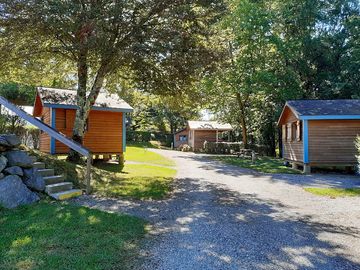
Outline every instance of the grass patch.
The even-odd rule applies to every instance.
[[[125,215],[114,214],[68,204],[55,202],[41,202],[30,206],[20,207],[14,210],[0,209],[0,269],[37,269],[41,270],[56,269],[134,269],[134,264],[137,259],[139,244],[146,232],[146,223],[141,219]]]
[[[147,165],[139,164],[125,164],[124,168],[121,172],[119,164],[101,163],[97,165],[97,169],[101,174],[96,177],[97,181],[94,184],[95,192],[101,195],[110,197],[127,196],[139,199],[160,199],[165,197],[171,189],[171,185],[173,178],[176,174],[176,170],[171,168]]]
[[[92,183],[93,193],[104,196],[113,197],[119,197],[123,196],[132,197],[138,199],[160,199],[165,197],[171,189],[171,183],[176,173],[175,168],[163,167],[162,166],[171,166],[175,164],[172,161],[156,153],[153,153],[143,148],[131,146],[127,148],[126,159],[129,160],[128,155],[132,157],[130,161],[143,162],[147,164],[126,164],[122,170],[119,164],[111,163],[101,163],[95,164],[92,168]],[[31,154],[37,156],[38,160],[46,163],[48,168],[54,168],[56,174],[61,174],[65,175],[67,181],[73,182],[78,187],[85,188],[85,166],[68,162],[64,159],[59,159],[55,156],[48,155],[35,150],[29,150]]]
[[[350,197],[356,196],[360,196],[360,188],[321,188],[307,187],[309,188],[304,188],[304,190],[313,194],[320,196],[326,196],[335,198],[338,197],[343,197],[352,196]]]
[[[129,146],[126,148],[125,159],[127,161],[150,163],[156,165],[171,166],[175,166],[175,163],[171,160],[157,153],[152,152],[146,149],[146,148],[135,146]]]
[[[258,157],[256,161],[253,164],[250,159],[245,159],[234,156],[213,156],[212,159],[217,160],[223,162],[227,164],[238,166],[243,168],[247,168],[255,170],[260,172],[267,173],[279,173],[298,174],[302,172],[292,169],[283,165],[283,160],[267,157]]]

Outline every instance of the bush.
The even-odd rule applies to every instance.
[[[187,144],[183,144],[179,146],[178,149],[183,152],[189,152],[193,149]]]
[[[127,141],[134,142],[149,142],[151,139],[151,133],[146,131],[138,131],[128,130],[126,134],[127,140]]]
[[[241,151],[239,150],[244,148],[244,147],[242,142],[209,142],[205,141],[204,144],[204,151],[205,153],[214,154],[229,154]]]

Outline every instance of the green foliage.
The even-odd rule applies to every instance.
[[[358,188],[319,188],[307,187],[309,188],[304,188],[304,190],[313,194],[321,196],[326,196],[334,198],[339,197],[345,197],[349,196],[351,197],[356,196],[360,196],[360,189]]]
[[[136,269],[134,263],[139,255],[140,240],[146,235],[146,223],[141,219],[125,215],[121,215],[58,202],[42,202],[12,210],[0,209],[0,269],[80,269]]]
[[[204,145],[204,151],[205,153],[218,154],[228,154],[238,152],[245,147],[244,146],[241,142],[205,142]]]
[[[31,86],[17,84],[19,83],[10,82],[8,83],[0,83],[0,95],[13,102],[14,102],[19,105],[31,105],[31,107],[34,103],[35,97],[35,88]]]
[[[230,0],[229,5],[230,12],[216,27],[221,30],[218,44],[228,50],[228,54],[219,65],[216,73],[205,76],[200,87],[207,95],[208,106],[216,115],[219,119],[232,123],[242,134],[244,143],[269,145],[274,155],[276,143],[279,138],[277,132],[276,121],[286,100],[302,98],[328,99],[341,98],[359,98],[360,81],[359,76],[359,43],[360,5],[358,1],[352,0],[319,1],[305,0],[277,0],[273,1],[267,0],[254,1],[250,0]]]

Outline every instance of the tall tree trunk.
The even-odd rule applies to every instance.
[[[86,122],[88,118],[90,111],[96,100],[103,85],[106,73],[107,73],[107,68],[106,64],[102,65],[99,69],[96,76],[95,80],[92,86],[89,94],[87,96],[86,89],[86,79],[80,77],[84,75],[84,71],[83,66],[79,65],[78,72],[79,76],[79,83],[77,99],[78,108],[75,119],[72,137],[72,139],[81,144],[83,144],[83,139],[85,131]],[[78,162],[80,159],[80,154],[73,150],[70,151],[67,159],[73,162]],[[86,77],[87,79],[87,67],[86,69]]]
[[[78,109],[77,109],[73,128],[72,139],[80,144],[83,144],[83,138],[85,125],[86,121],[85,116],[86,92],[87,88],[88,70],[87,61],[87,52],[85,48],[82,48],[79,54],[77,70],[78,78],[77,101],[77,105]],[[80,159],[80,154],[75,151],[71,149],[70,150],[67,160],[74,162],[78,162]]]
[[[239,120],[242,131],[242,139],[245,149],[248,145],[248,139],[246,117],[245,107],[240,93],[238,93],[237,92],[236,97],[239,107],[240,114],[240,118]]]

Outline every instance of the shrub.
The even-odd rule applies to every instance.
[[[204,151],[205,153],[214,154],[229,154],[241,151],[239,150],[244,148],[244,147],[242,142],[211,142],[205,141],[204,144]]]
[[[183,152],[189,152],[193,149],[187,144],[183,144],[179,146],[178,149]]]

